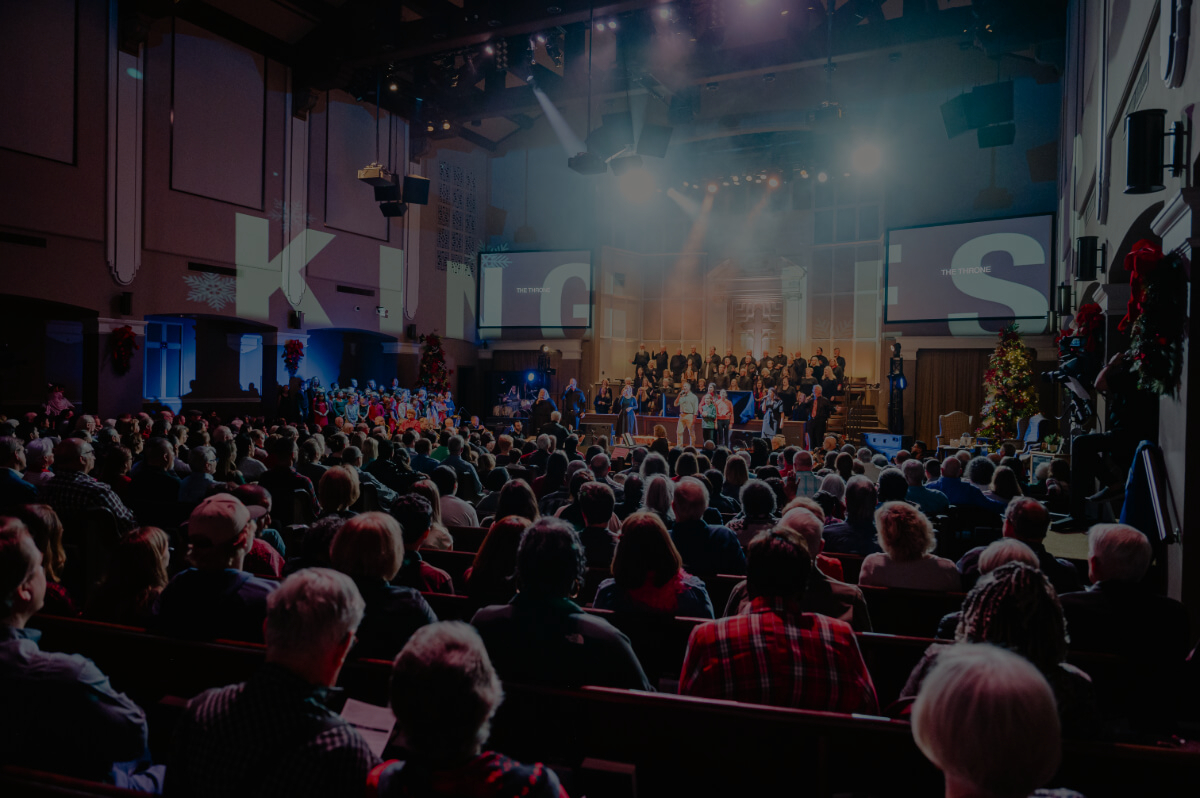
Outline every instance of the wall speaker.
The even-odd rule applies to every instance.
[[[403,203],[419,205],[427,205],[429,196],[430,184],[430,180],[424,177],[413,175],[405,175],[403,183]]]
[[[126,291],[121,293],[118,299],[118,310],[120,315],[129,316],[133,314],[133,292]]]
[[[415,341],[417,339],[416,324],[408,324],[405,330],[406,338],[411,341]]]
[[[288,329],[299,330],[303,328],[304,311],[294,310],[288,310]]]

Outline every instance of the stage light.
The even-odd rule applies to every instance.
[[[540,350],[544,353],[548,353],[550,350],[549,351],[549,346],[545,344],[543,344]]]
[[[828,181],[828,175],[823,171],[817,174],[817,178],[819,182],[824,183]]]
[[[718,185],[714,182],[710,182],[707,187],[707,191],[711,194],[715,194],[719,189]]]
[[[398,84],[394,82],[393,82],[389,84],[389,90],[394,92],[398,90]]]
[[[531,382],[535,380],[537,378],[536,377],[535,373],[531,372],[527,374],[527,381]]]
[[[670,11],[669,7],[665,7],[660,8],[658,12],[659,18],[665,20],[669,20],[670,16]]]
[[[608,22],[608,28],[611,30],[616,30],[618,26],[618,23],[614,20]]]
[[[779,177],[773,176],[768,179],[768,186],[773,189],[779,187],[780,183]]]
[[[546,44],[547,40],[545,34],[539,32],[536,37],[537,42],[541,44]]]
[[[748,174],[744,176],[746,180],[749,181],[753,180],[753,176]]]
[[[596,30],[600,32],[602,32],[605,30],[605,26],[603,22],[598,22],[600,23],[596,23]]]
[[[864,143],[857,147],[853,153],[852,158],[852,162],[856,171],[860,173],[869,173],[873,172],[881,166],[882,160],[882,154],[878,147],[870,143]]]
[[[493,45],[489,44],[483,48],[485,55],[492,56],[495,54],[495,49]]]
[[[431,122],[429,123],[428,123],[426,128],[427,132],[431,133],[435,131],[435,127],[433,123]]]
[[[442,129],[446,131],[450,130],[451,128],[451,124],[449,121],[445,120],[442,123]]]
[[[731,184],[727,181],[725,181],[721,184],[725,187],[729,187],[730,185]]]
[[[807,179],[809,176],[809,172],[808,174],[807,170],[802,169],[800,172],[800,176],[804,179]]]
[[[637,167],[627,171],[618,178],[618,187],[623,197],[632,204],[645,204],[653,195],[656,187],[654,179],[650,172],[643,168]]]

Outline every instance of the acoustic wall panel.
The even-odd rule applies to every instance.
[[[266,94],[266,58],[180,19],[175,25],[172,101],[171,185],[173,189],[260,210],[263,206],[264,131]]]

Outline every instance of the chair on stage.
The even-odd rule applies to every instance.
[[[950,413],[939,416],[939,432],[936,438],[936,443],[939,448],[944,447],[948,448],[952,446],[951,441],[957,440],[970,433],[972,421],[972,417],[961,411],[954,411]]]

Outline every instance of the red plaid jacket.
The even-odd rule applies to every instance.
[[[691,634],[680,680],[680,694],[794,708],[849,713],[878,714],[878,705],[874,685],[863,660],[850,624],[813,613],[803,613],[793,604],[761,597],[753,599],[747,613],[724,618],[697,626]]]

